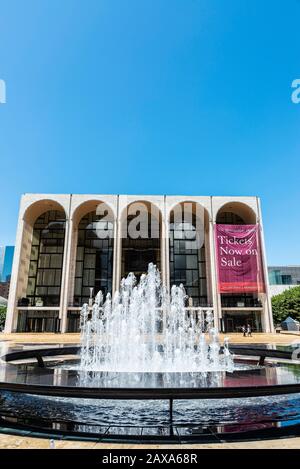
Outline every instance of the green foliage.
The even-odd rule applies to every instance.
[[[281,322],[290,316],[295,320],[300,321],[300,285],[289,289],[278,295],[272,297],[272,306],[274,322],[275,325]]]
[[[6,310],[7,310],[6,306],[0,306],[0,331],[4,328],[6,315]]]

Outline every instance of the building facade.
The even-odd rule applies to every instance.
[[[268,266],[269,281],[270,285],[300,285],[300,266]]]
[[[4,299],[8,299],[9,294],[10,282],[0,282],[0,296],[4,298]]]
[[[268,266],[269,283],[269,287],[270,295],[274,296],[294,287],[300,286],[300,266]]]
[[[24,194],[21,199],[5,332],[18,331],[78,332],[81,304],[91,302],[93,296],[101,289],[104,294],[117,291],[122,278],[132,271],[138,277],[147,270],[148,263],[153,262],[160,268],[162,281],[168,290],[172,284],[183,284],[189,298],[187,306],[191,313],[213,310],[215,326],[222,331],[239,331],[243,325],[250,323],[253,330],[271,332],[273,327],[260,202],[256,197],[163,196],[47,194]],[[264,285],[263,289],[250,287],[250,283],[245,281],[246,289],[228,288],[234,282],[226,282],[227,290],[219,289],[220,266],[225,258],[218,264],[216,226],[234,228],[238,231],[259,227],[259,250],[261,254],[260,275]],[[232,249],[231,242],[235,237],[229,239],[229,246],[221,246],[221,250]],[[230,256],[228,265],[242,262]]]
[[[14,250],[14,246],[0,246],[0,296],[4,299],[8,299],[9,293],[11,275],[13,262]]]
[[[9,282],[10,280],[12,269],[13,260],[14,252],[14,246],[0,246],[0,282],[4,283],[5,282]]]

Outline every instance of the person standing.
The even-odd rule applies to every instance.
[[[248,337],[252,337],[252,332],[250,324],[248,322],[247,329],[247,335]]]
[[[246,327],[243,325],[242,327],[243,337],[246,337]]]

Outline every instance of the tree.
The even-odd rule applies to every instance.
[[[284,292],[273,297],[272,298],[272,310],[273,312],[274,324],[280,323],[284,320],[290,315],[294,320],[300,321],[300,287],[297,286],[284,291]]]
[[[5,324],[6,312],[7,309],[6,306],[0,306],[0,331],[4,329]]]

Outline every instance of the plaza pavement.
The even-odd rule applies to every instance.
[[[195,448],[204,449],[239,449],[243,448],[252,449],[264,448],[275,449],[300,449],[300,437],[295,438],[287,438],[272,440],[242,442],[226,443],[217,443],[194,445],[182,444],[184,445],[160,445],[156,444],[150,445],[118,444],[77,441],[55,440],[55,449],[126,449],[134,448],[139,449],[191,449]],[[6,334],[0,332],[0,342],[5,341],[8,345],[21,344],[70,344],[78,343],[79,339],[79,334],[30,333]],[[251,337],[244,337],[240,334],[233,333],[231,334],[226,334],[232,344],[273,344],[288,345],[292,343],[300,342],[300,334],[276,334],[256,333]],[[5,434],[0,434],[0,449],[50,449],[50,440],[46,438],[35,438],[16,436]],[[225,335],[221,334],[221,340]]]
[[[45,346],[52,344],[74,344],[79,343],[80,337],[80,333],[68,333],[64,334],[56,333],[14,333],[8,334],[0,333],[0,343],[3,341],[8,342],[9,345],[18,344],[45,344]],[[255,333],[250,337],[243,337],[243,333],[232,333],[224,334],[220,334],[221,342],[226,337],[228,337],[231,344],[269,344],[288,345],[294,342],[300,342],[300,333],[275,333],[271,334],[267,333]]]

